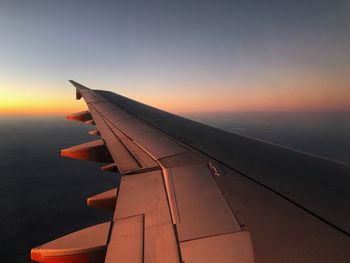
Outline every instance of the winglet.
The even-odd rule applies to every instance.
[[[81,93],[82,90],[90,90],[90,89],[72,80],[69,80],[69,81],[76,89],[76,98],[77,100],[81,99],[82,96]]]

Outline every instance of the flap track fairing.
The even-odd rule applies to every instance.
[[[97,140],[86,143],[85,143],[68,148],[61,150],[61,156],[66,157],[82,160],[87,160],[91,161],[109,163],[114,162],[114,161],[109,152],[103,140]]]
[[[55,262],[65,263],[65,262],[94,263],[104,263],[106,253],[108,238],[111,222],[106,222],[77,231],[44,244],[31,250],[31,258],[33,261],[46,263]]]
[[[118,188],[114,188],[114,189],[109,190],[93,196],[88,198],[87,201],[87,205],[94,208],[99,208],[111,210],[114,210],[116,203]]]
[[[81,111],[83,112],[79,112],[71,114],[66,116],[67,119],[70,120],[78,121],[86,123],[88,121],[92,120],[92,116],[89,111]]]

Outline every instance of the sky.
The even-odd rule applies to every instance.
[[[177,113],[196,112],[299,111],[350,111],[350,0],[322,1],[286,1],[282,0],[254,1],[192,1],[152,1],[68,1],[0,0],[0,115],[27,115],[66,114],[86,108],[83,102],[74,100],[75,92],[68,80],[72,79],[92,88],[109,90],[165,110]]]

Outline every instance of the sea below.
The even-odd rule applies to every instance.
[[[110,220],[114,216],[112,212],[96,210],[86,206],[86,198],[98,193],[115,187],[119,180],[117,174],[100,171],[100,164],[69,159],[60,157],[60,149],[95,139],[86,133],[93,127],[74,122],[70,122],[61,117],[0,117],[0,242],[1,262],[30,262],[30,249],[58,237],[91,225]],[[184,116],[231,132],[252,137],[350,165],[350,112],[314,113],[275,113],[215,113],[187,114]]]

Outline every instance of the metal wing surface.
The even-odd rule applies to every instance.
[[[115,209],[113,219],[109,222],[73,233],[32,250],[32,259],[41,262],[50,262],[54,259],[58,262],[117,262],[328,262],[350,262],[350,223],[350,167],[348,166],[253,139],[227,132],[162,111],[108,91],[92,90],[78,83],[70,81],[76,87],[77,99],[83,97],[88,107],[88,111],[71,115],[67,117],[97,126],[91,135],[100,135],[102,139],[62,150],[62,156],[108,163],[103,169],[118,172],[121,176],[120,185],[116,188],[88,199],[89,206]]]

